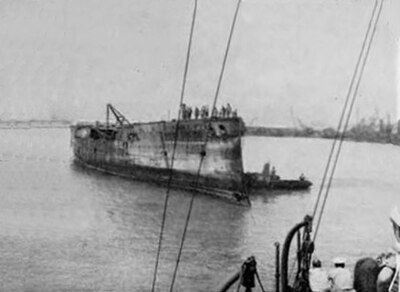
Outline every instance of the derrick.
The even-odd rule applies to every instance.
[[[126,124],[130,126],[132,125],[126,117],[118,110],[112,105],[108,103],[106,106],[106,121],[107,129],[110,125],[110,112],[114,115],[115,119],[120,126],[122,126],[125,124]]]

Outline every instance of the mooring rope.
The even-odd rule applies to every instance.
[[[258,272],[256,269],[255,274],[256,278],[259,284],[260,288],[262,292],[266,292],[266,291],[263,286]]]
[[[315,242],[318,232],[319,228],[322,218],[323,212],[325,208],[333,178],[341,151],[342,146],[345,136],[345,132],[347,129],[350,119],[352,111],[354,106],[358,91],[367,61],[372,44],[376,31],[377,26],[381,13],[383,5],[384,0],[381,0],[379,8],[373,27],[370,39],[368,43],[367,49],[361,67],[360,74],[357,81],[355,89],[353,93],[351,102],[349,110],[347,115],[345,124],[342,132],[340,136],[338,150],[335,157],[332,169],[331,170],[329,179],[322,204],[321,209],[319,213],[318,220],[315,228],[314,233],[313,241]],[[372,21],[374,14],[373,14],[370,21]]]
[[[174,136],[174,141],[170,167],[169,170],[169,177],[167,185],[167,189],[164,201],[162,219],[160,231],[159,236],[157,252],[154,271],[151,291],[154,292],[156,284],[157,279],[157,275],[162,244],[163,237],[165,226],[166,217],[168,206],[169,197],[171,186],[175,156],[176,152],[177,142],[179,134],[179,129],[182,113],[182,109],[185,92],[187,76],[189,65],[192,42],[194,31],[195,23],[197,12],[197,4],[198,0],[194,0],[194,5],[190,33],[188,45],[187,49],[185,65],[182,83],[178,114]]]
[[[230,48],[232,38],[237,19],[238,14],[242,0],[238,0],[237,3],[235,12],[230,31],[226,48],[220,73],[211,111],[212,114],[210,120],[206,129],[206,133],[204,143],[202,148],[200,161],[198,169],[196,176],[195,185],[195,190],[199,183],[200,174],[201,170],[206,154],[206,147],[208,142],[209,130],[212,121],[214,117],[213,114],[219,95],[219,93],[225,69],[227,59]],[[195,195],[196,194],[192,193],[185,222],[184,228],[181,239],[180,246],[177,258],[171,283],[170,288],[170,292],[173,291],[179,265],[182,253],[187,231],[188,227],[191,217]]]

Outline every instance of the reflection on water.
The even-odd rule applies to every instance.
[[[83,169],[71,163],[71,150],[69,146],[69,131],[65,129],[43,130],[2,130],[3,138],[0,142],[0,181],[1,187],[0,226],[2,291],[141,291],[150,289],[165,192],[164,188]],[[312,209],[331,141],[284,138],[256,138],[246,137],[244,143],[245,168],[249,171],[260,171],[264,163],[269,161],[283,178],[296,178],[303,172],[315,184],[310,191],[296,192],[272,192],[260,191],[252,197],[252,208],[245,208],[203,195],[196,198],[176,285],[176,291],[202,291],[214,288],[220,281],[238,268],[242,260],[252,254],[258,259],[261,278],[272,287],[274,266],[274,241],[282,241],[288,230]],[[337,255],[345,255],[351,265],[358,258],[365,255],[374,255],[391,247],[391,231],[387,216],[394,203],[400,204],[397,176],[400,165],[400,147],[359,143],[345,143],[318,238],[316,254],[328,265],[331,258]],[[162,292],[169,286],[190,197],[189,193],[175,190],[171,193],[161,259],[158,287]]]

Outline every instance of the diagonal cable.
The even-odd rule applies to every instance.
[[[235,12],[231,27],[227,44],[220,73],[217,86],[216,92],[214,97],[213,106],[210,111],[212,112],[216,105],[222,81],[224,74],[226,63],[230,48],[232,38],[237,19],[238,14],[242,0],[238,0],[237,3]],[[176,278],[183,249],[187,231],[191,216],[195,195],[193,192],[191,198],[189,205],[188,210],[186,217],[184,229],[183,231],[178,254],[175,267],[171,284],[170,288],[170,292],[173,291]],[[202,149],[201,156],[199,166],[196,177],[195,184],[195,190],[197,188],[199,181],[201,169],[206,155],[206,148],[209,138],[209,129],[211,125],[211,121],[214,119],[213,113],[206,129],[205,140]]]
[[[381,13],[383,5],[384,0],[381,0],[379,8],[373,27],[370,40],[369,40],[365,56],[363,60],[359,77],[354,91],[352,96],[352,100],[350,106],[349,111],[347,115],[345,124],[344,129],[341,135],[338,148],[331,172],[321,208],[320,213],[317,224],[315,230],[313,241],[315,242],[317,236],[323,213],[328,197],[329,192],[340,154],[341,149],[345,136],[345,132],[348,126],[357,95],[358,91],[367,61],[376,31],[377,26]]]
[[[336,130],[335,135],[324,171],[317,198],[313,211],[312,217],[314,218],[316,214],[325,184],[326,179],[330,168],[337,141],[340,137],[340,133],[342,129],[342,125],[347,109],[354,83],[358,74],[361,61],[371,29],[373,19],[375,15],[378,4],[378,1],[376,0],[374,6],[372,13],[365,36],[363,41],[362,48],[358,57],[357,63],[351,79],[350,85],[347,92],[344,106],[343,107],[340,119]]]
[[[156,284],[160,256],[164,231],[169,198],[171,183],[172,181],[173,169],[179,132],[179,128],[182,114],[182,108],[185,92],[187,76],[189,65],[191,49],[196,17],[197,13],[197,4],[198,0],[194,0],[194,5],[190,33],[187,51],[184,71],[181,92],[178,114],[174,136],[174,141],[170,167],[169,170],[169,177],[167,185],[167,189],[164,202],[161,227],[159,235],[158,245],[156,258],[151,291],[154,292]]]

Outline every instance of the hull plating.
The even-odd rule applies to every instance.
[[[72,127],[72,143],[76,160],[87,166],[119,175],[128,176],[136,179],[165,184],[169,178],[169,168],[173,165],[172,185],[189,189],[194,187],[202,155],[202,153],[206,153],[201,169],[198,184],[198,189],[213,189],[236,191],[241,191],[243,171],[241,148],[241,138],[244,128],[242,120],[238,118],[230,118],[228,119],[206,120],[194,120],[182,121],[179,128],[175,153],[173,161],[174,143],[176,122],[168,122],[140,123],[122,127],[113,125],[108,126],[96,124],[78,124]],[[208,143],[204,150],[204,142],[208,132]]]

